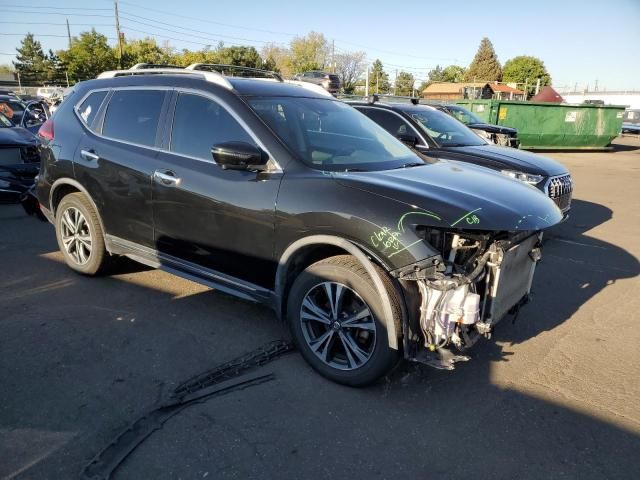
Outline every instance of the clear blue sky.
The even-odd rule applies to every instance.
[[[526,8],[519,2],[487,2],[466,0],[380,1],[355,2],[328,0],[321,1],[189,0],[166,2],[158,0],[119,0],[122,29],[128,39],[149,36],[139,31],[152,33],[160,41],[172,37],[169,42],[173,47],[198,49],[221,40],[228,44],[254,45],[258,50],[266,42],[286,43],[295,35],[303,35],[314,29],[335,42],[336,51],[365,50],[369,61],[380,58],[391,76],[396,68],[411,71],[417,78],[424,78],[428,69],[436,65],[458,64],[466,67],[472,59],[483,35],[490,38],[502,63],[514,56],[524,54],[537,56],[544,61],[556,86],[593,86],[597,79],[599,87],[609,89],[640,89],[640,0],[565,0],[526,2]],[[72,35],[94,26],[114,41],[113,0],[0,0],[0,34],[32,32],[43,35],[60,35],[39,38],[45,49],[66,48],[65,18],[69,19]],[[0,35],[0,63],[10,63],[21,36]],[[28,25],[24,22],[45,22],[59,25]]]

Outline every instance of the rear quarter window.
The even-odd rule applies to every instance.
[[[77,113],[78,115],[86,126],[91,127],[91,126],[102,103],[108,92],[106,91],[98,91],[92,93],[88,96],[85,99],[77,108]]]
[[[102,135],[109,138],[146,146],[154,146],[165,92],[160,90],[124,90],[115,92],[109,101],[106,112],[102,130]]]

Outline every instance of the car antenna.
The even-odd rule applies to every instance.
[[[367,103],[371,104],[375,103],[379,101],[379,95],[377,94],[370,94],[367,99]]]

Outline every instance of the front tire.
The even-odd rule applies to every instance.
[[[85,195],[81,193],[71,193],[63,198],[56,211],[55,224],[56,235],[59,248],[63,255],[66,264],[75,271],[87,275],[96,275],[105,269],[109,263],[110,257],[105,247],[103,233],[97,213]]]
[[[329,258],[310,265],[296,279],[290,291],[287,304],[287,316],[294,340],[303,357],[314,369],[327,378],[338,383],[353,386],[363,386],[371,383],[389,371],[397,363],[398,353],[389,346],[387,330],[384,321],[383,304],[372,280],[363,266],[352,256],[344,255]],[[394,318],[389,320],[399,326],[400,320],[399,299],[385,273],[378,268],[392,302]]]

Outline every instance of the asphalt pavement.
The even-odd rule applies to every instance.
[[[569,167],[577,184],[571,219],[547,234],[542,260],[535,276],[533,300],[514,321],[508,317],[498,327],[493,340],[480,342],[472,352],[473,359],[450,373],[403,363],[387,378],[370,387],[358,390],[333,384],[314,373],[294,351],[254,371],[275,376],[272,380],[208,399],[177,412],[127,456],[113,474],[114,479],[281,479],[296,478],[519,479],[640,479],[640,265],[640,141],[636,138],[619,139],[614,152],[549,153]],[[183,381],[274,340],[287,338],[287,331],[266,308],[242,301],[185,280],[128,262],[114,275],[91,279],[73,273],[61,263],[52,226],[26,216],[18,206],[0,207],[0,478],[79,479],[84,467],[133,421],[167,402],[172,391]]]

